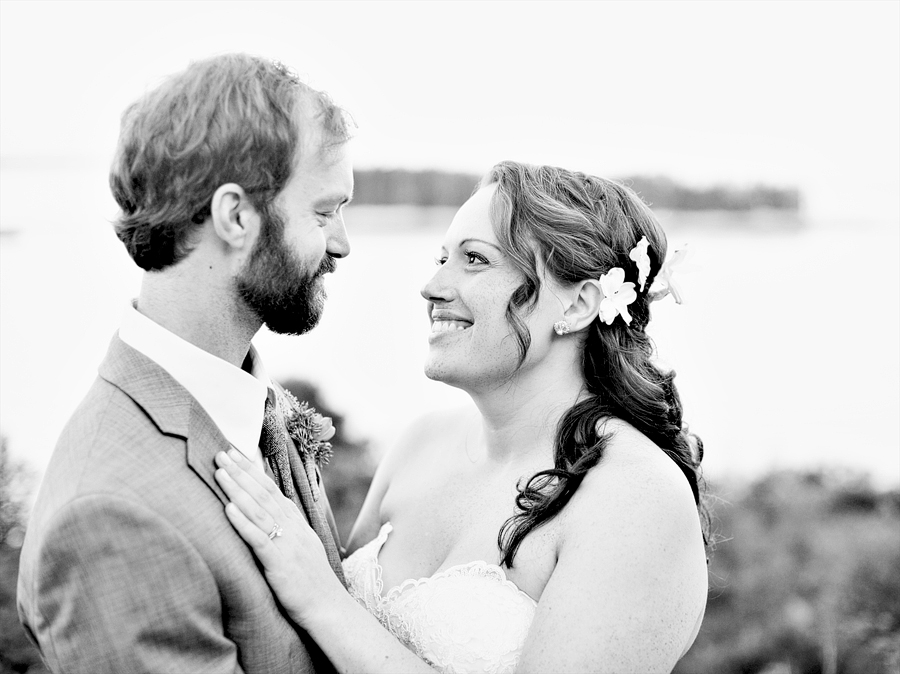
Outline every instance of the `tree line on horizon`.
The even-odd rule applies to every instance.
[[[687,186],[665,176],[650,176],[634,175],[616,179],[638,193],[647,204],[655,208],[678,210],[711,210],[746,211],[762,208],[796,212],[800,206],[801,197],[798,188],[757,185],[744,187],[721,185],[702,187]],[[471,196],[480,179],[478,175],[435,170],[383,169],[364,169],[354,171],[355,182],[354,203],[374,205],[460,206]]]

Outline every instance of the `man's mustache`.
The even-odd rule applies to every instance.
[[[316,276],[321,276],[327,273],[333,273],[336,269],[336,262],[334,258],[330,255],[326,253],[316,273]]]

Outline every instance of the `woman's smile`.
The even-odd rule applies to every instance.
[[[460,332],[469,328],[473,325],[473,321],[465,318],[453,312],[443,309],[433,308],[431,312],[431,333],[429,342],[434,335],[455,332]]]
[[[464,321],[450,320],[439,320],[432,323],[431,330],[432,334],[453,331],[461,331],[469,328],[472,324]]]

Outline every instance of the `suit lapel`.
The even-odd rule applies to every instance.
[[[224,505],[229,500],[214,479],[214,455],[220,451],[227,451],[231,445],[200,404],[168,372],[146,356],[122,341],[116,333],[113,338],[106,356],[99,369],[100,376],[127,394],[153,421],[161,433],[183,438],[186,442],[186,463],[215,494]],[[336,529],[326,520],[327,501],[314,499],[312,490],[318,487],[311,485],[302,459],[292,440],[287,440],[293,480],[300,493],[299,506],[322,541],[330,562],[338,577],[344,580],[337,543]]]
[[[214,477],[216,466],[214,458],[218,452],[230,449],[232,445],[228,442],[206,412],[197,402],[193,401],[189,434],[187,439],[186,460],[189,466],[207,485],[225,505],[230,501],[219,486]]]
[[[228,450],[231,446],[203,408],[168,372],[146,356],[121,340],[116,333],[113,338],[106,356],[99,369],[99,375],[104,379],[124,392],[146,413],[163,434],[180,437],[186,440],[186,463],[217,496],[224,504],[229,501],[214,479],[215,464],[214,457],[217,452]]]

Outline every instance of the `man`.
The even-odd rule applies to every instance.
[[[318,322],[324,299],[322,276],[350,251],[340,209],[351,199],[354,178],[344,147],[349,137],[349,118],[323,94],[306,86],[280,64],[242,55],[225,55],[194,64],[132,105],[125,113],[109,183],[122,212],[115,231],[144,273],[137,303],[128,308],[92,388],[63,431],[43,481],[22,549],[18,593],[20,619],[53,672],[304,672],[331,668],[314,643],[285,619],[251,555],[224,515],[225,497],[214,480],[214,454],[232,446],[277,477],[319,534],[340,576],[340,562],[327,499],[319,496],[316,471],[307,471],[285,432],[281,392],[270,382],[250,340],[264,323],[276,333],[304,334]]]

